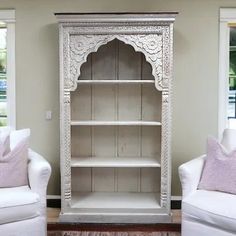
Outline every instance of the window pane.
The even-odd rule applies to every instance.
[[[6,43],[7,29],[5,28],[0,28],[0,126],[4,126],[7,125],[7,110],[6,91],[7,85],[6,80],[7,78],[6,77],[7,67],[6,69],[7,61],[7,54]]]

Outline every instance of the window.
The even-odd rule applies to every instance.
[[[236,128],[236,30],[235,26],[229,26],[229,30],[230,34],[229,39],[229,76],[228,74],[229,79],[229,83],[228,88],[229,88],[228,93],[228,104],[227,108],[228,126],[231,128]]]
[[[5,126],[7,125],[15,128],[15,86],[15,10],[0,10],[0,126]]]
[[[221,136],[225,128],[236,128],[236,8],[221,8],[220,10],[219,45],[219,93],[218,122],[218,129],[219,137]]]
[[[6,42],[7,38],[6,37],[7,33],[7,29],[5,24],[3,23],[1,24],[0,25],[0,126],[6,126],[7,124],[7,108],[6,93],[7,83],[6,85],[6,80],[7,58],[7,51]]]

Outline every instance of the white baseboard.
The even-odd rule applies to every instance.
[[[181,201],[182,200],[182,196],[171,196],[171,200],[176,201]]]
[[[47,195],[47,199],[61,199],[61,196],[59,195]]]

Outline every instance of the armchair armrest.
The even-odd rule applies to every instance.
[[[182,191],[183,199],[188,195],[195,191],[196,191],[197,188],[201,177],[202,169],[204,164],[204,160],[206,155],[203,155],[183,164],[180,166],[179,167],[179,173],[180,179],[182,186]]]
[[[30,149],[29,150],[29,154],[28,173],[29,183],[31,190],[39,194],[40,200],[40,204],[41,214],[45,216],[46,206],[46,192],[49,179],[49,178],[51,174],[51,167],[50,165],[42,156],[35,152]]]

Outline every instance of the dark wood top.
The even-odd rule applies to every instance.
[[[67,12],[63,13],[64,12],[60,12],[58,13],[53,13],[56,15],[107,15],[111,14],[118,15],[128,15],[128,14],[130,15],[135,14],[133,15],[141,14],[139,15],[144,14],[148,14],[152,15],[157,14],[157,15],[166,14],[178,14],[178,12],[73,12],[75,13],[71,12]]]

